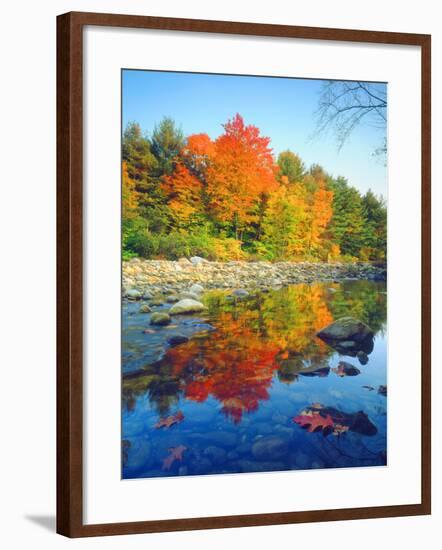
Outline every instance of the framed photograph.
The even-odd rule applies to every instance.
[[[57,359],[57,532],[75,537],[430,514],[430,36],[425,35],[75,12],[58,16],[57,91],[58,354]]]

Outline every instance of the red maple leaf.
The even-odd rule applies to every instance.
[[[293,422],[297,423],[297,424],[306,429],[310,433],[318,431],[328,432],[333,429],[334,425],[333,420],[330,415],[322,416],[319,412],[303,411],[303,413],[293,418]]]
[[[188,448],[182,445],[177,446],[179,447],[173,447],[168,449],[170,453],[163,461],[162,469],[165,470],[170,470],[171,466],[176,461],[174,460],[181,461],[183,457],[183,454],[187,449]]]
[[[155,428],[159,429],[163,427],[170,428],[171,426],[184,420],[184,414],[180,411],[178,411],[175,415],[171,415],[167,417],[163,418],[160,418],[159,421],[155,424]]]

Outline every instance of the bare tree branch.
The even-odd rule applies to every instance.
[[[385,133],[387,117],[386,113],[387,107],[387,94],[383,85],[361,82],[327,81],[323,86],[320,95],[318,108],[316,112],[317,122],[316,134],[322,134],[333,128],[337,139],[338,150],[340,150],[356,127],[364,120],[365,123],[373,125]],[[386,153],[386,138],[380,138],[383,142],[381,146],[375,150],[375,155],[381,155]]]

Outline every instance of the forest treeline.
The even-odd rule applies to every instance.
[[[297,154],[289,150],[283,152],[275,159],[270,144],[270,138],[262,136],[258,127],[245,124],[239,113],[223,125],[223,133],[214,140],[204,133],[185,136],[172,119],[164,118],[154,129],[151,136],[145,136],[137,122],[130,122],[124,131],[122,158],[122,243],[124,260],[134,256],[171,259],[196,255],[212,260],[331,261],[386,261],[386,204],[370,190],[364,196],[343,177],[334,178],[316,163],[308,169]]]

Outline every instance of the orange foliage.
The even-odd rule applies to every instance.
[[[201,194],[202,186],[200,180],[190,172],[188,168],[181,162],[178,162],[172,175],[163,177],[163,182],[162,187],[169,199],[169,206],[178,222],[188,222],[193,215],[201,210]]]
[[[207,169],[207,192],[209,200],[209,207],[213,215],[221,221],[233,221],[238,228],[253,220],[254,216],[253,209],[261,196],[278,188],[278,183],[275,176],[277,171],[269,144],[270,138],[260,136],[259,129],[252,125],[246,126],[242,117],[238,114],[224,125],[225,132],[215,140],[212,162]]]

